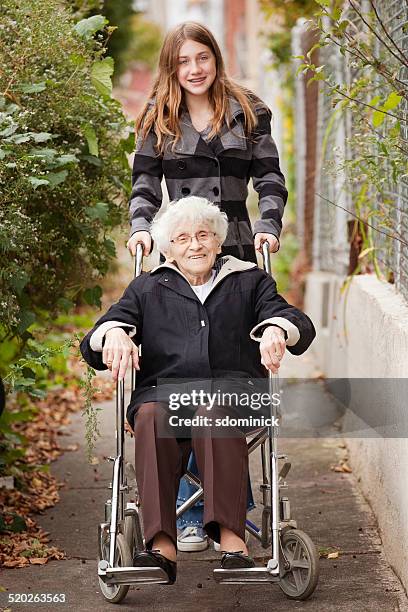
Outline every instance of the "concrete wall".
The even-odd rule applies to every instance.
[[[371,379],[375,395],[370,397],[370,380],[359,395],[357,411],[348,409],[345,414],[343,428],[353,469],[360,481],[360,485],[376,515],[388,560],[408,590],[408,397],[407,389],[408,375],[408,305],[391,285],[379,281],[375,276],[365,275],[355,277],[345,295],[341,296],[339,291],[344,279],[330,273],[314,272],[307,276],[305,308],[315,324],[317,333],[314,351],[320,367],[326,376],[337,378],[350,377],[351,395],[361,392],[364,383],[360,379]],[[375,428],[370,420],[377,409],[382,416],[382,425]],[[365,413],[369,418],[359,418]]]

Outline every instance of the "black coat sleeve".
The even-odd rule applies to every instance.
[[[136,327],[136,335],[132,337],[132,341],[138,346],[141,342],[143,322],[143,312],[141,295],[145,280],[148,274],[143,274],[131,282],[118,302],[112,305],[104,315],[98,319],[93,328],[86,335],[81,342],[80,347],[81,353],[86,362],[93,368],[97,370],[106,370],[107,366],[102,362],[102,352],[94,351],[91,347],[90,342],[92,334],[97,330],[99,326],[108,321],[116,321],[131,325]]]
[[[312,342],[316,334],[314,326],[310,318],[304,313],[295,307],[289,304],[282,296],[277,293],[276,283],[265,271],[259,271],[259,280],[256,287],[255,304],[256,323],[257,325],[266,320],[276,317],[280,317],[292,323],[299,331],[300,337],[296,344],[287,347],[292,354],[299,355],[306,351]]]
[[[131,228],[131,235],[137,231],[150,231],[150,226],[153,219],[160,208],[162,203],[162,194],[161,183],[163,175],[162,156],[157,153],[155,148],[157,141],[157,137],[151,130],[147,135],[144,141],[141,136],[137,139],[136,148],[134,156],[132,176],[132,189],[129,204],[129,212]]]
[[[254,222],[254,233],[271,233],[279,239],[282,227],[282,218],[288,195],[283,174],[280,168],[278,151],[274,140],[271,134],[271,113],[262,110],[258,113],[258,124],[253,134],[253,154],[250,171],[254,188],[259,195],[259,202],[260,218]]]

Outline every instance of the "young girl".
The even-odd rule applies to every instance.
[[[187,22],[177,26],[166,35],[160,54],[158,72],[148,100],[136,120],[136,132],[137,138],[132,177],[132,191],[130,201],[131,236],[127,246],[134,256],[137,243],[143,243],[145,256],[149,255],[152,245],[149,231],[152,220],[162,205],[161,181],[164,175],[170,200],[176,200],[189,195],[201,196],[216,203],[227,214],[229,225],[227,238],[222,247],[222,255],[232,255],[240,259],[256,262],[255,250],[261,251],[263,241],[268,240],[270,252],[278,251],[282,217],[287,197],[284,177],[280,170],[277,148],[271,135],[271,111],[256,95],[227,77],[222,56],[218,44],[209,30],[200,23]],[[177,524],[181,531],[178,541],[178,550],[197,551],[207,548],[207,538],[202,529],[202,506],[198,504],[183,515]],[[249,178],[259,195],[260,218],[256,221],[252,230],[246,205]],[[182,480],[178,503],[182,503],[195,489]],[[253,507],[252,493],[248,482],[248,508]],[[193,454],[188,468],[197,474]]]
[[[127,246],[134,255],[137,242],[143,243],[146,257],[151,251],[150,224],[162,203],[161,181],[164,174],[170,201],[189,195],[202,196],[218,204],[229,218],[229,232],[221,253],[256,262],[255,249],[260,251],[262,242],[268,240],[271,252],[278,251],[282,216],[287,197],[284,178],[280,170],[278,154],[270,129],[271,112],[257,96],[227,77],[219,47],[210,31],[198,23],[187,22],[179,25],[167,34],[160,54],[158,75],[153,85],[150,97],[136,120],[137,141],[132,178],[133,187],[130,201],[131,237]],[[246,206],[247,186],[250,177],[259,196],[260,219],[256,221],[252,230]]]

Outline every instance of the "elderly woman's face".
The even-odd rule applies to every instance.
[[[170,238],[170,248],[168,253],[166,254],[169,261],[174,261],[179,269],[188,279],[193,284],[201,284],[205,282],[209,279],[217,254],[221,252],[221,246],[218,238],[208,224],[204,223],[194,224],[187,223],[184,225],[180,225],[173,233]]]

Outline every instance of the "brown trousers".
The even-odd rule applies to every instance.
[[[140,406],[136,414],[134,431],[135,439],[135,460],[136,474],[141,503],[146,547],[151,548],[153,538],[159,532],[163,531],[172,539],[175,545],[177,540],[176,521],[176,502],[180,479],[185,473],[190,452],[194,450],[201,482],[204,490],[204,528],[210,538],[217,542],[220,542],[220,526],[227,527],[243,539],[245,534],[248,470],[248,453],[245,434],[238,430],[234,432],[234,436],[220,437],[220,428],[216,430],[212,427],[191,427],[191,439],[187,438],[180,439],[171,434],[167,438],[160,435],[164,430],[169,431],[168,421],[169,413],[166,404],[158,402],[148,402]],[[209,415],[204,406],[195,411],[196,415]],[[217,409],[213,409],[212,416],[216,419]],[[225,411],[220,409],[219,416],[225,416]]]

